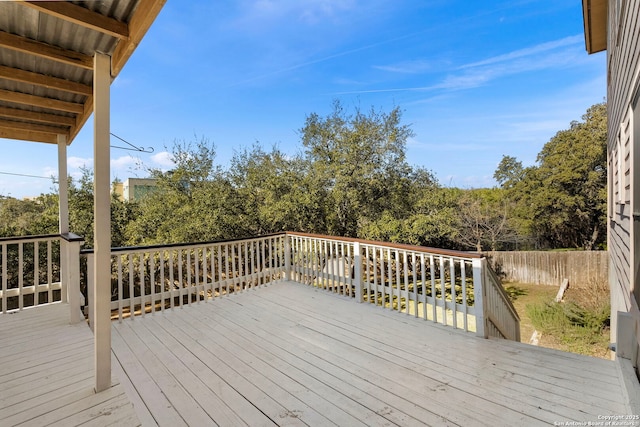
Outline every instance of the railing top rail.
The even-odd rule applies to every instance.
[[[61,234],[50,234],[46,235],[36,235],[22,236],[0,237],[0,243],[13,243],[13,242],[17,243],[26,241],[43,240],[53,240],[61,237]]]
[[[287,231],[286,235],[316,238],[331,240],[353,242],[358,242],[362,244],[383,246],[397,249],[408,250],[433,254],[451,256],[461,258],[483,258],[484,256],[480,253],[445,249],[420,246],[404,244],[373,241],[355,238],[332,236],[298,232],[291,232]]]
[[[210,245],[255,240],[284,235],[286,233],[272,233],[253,237],[249,237],[211,241],[199,242],[176,243],[168,244],[161,244],[142,246],[119,247],[111,248],[111,253],[135,251],[143,251],[157,249],[178,248],[195,246]],[[95,253],[92,247],[91,249],[84,249],[79,252],[83,255]]]

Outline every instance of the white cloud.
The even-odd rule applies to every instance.
[[[425,60],[411,60],[407,61],[403,61],[398,63],[387,65],[376,65],[372,67],[384,71],[396,73],[409,74],[415,74],[422,73],[428,71],[432,69],[432,64]]]
[[[543,43],[530,47],[516,50],[508,53],[496,56],[472,63],[461,66],[460,69],[470,68],[489,65],[502,62],[505,62],[524,57],[528,57],[536,55],[560,48],[571,46],[581,45],[584,39],[582,35],[576,35],[557,40]]]
[[[93,158],[85,158],[70,156],[72,157],[68,157],[67,162],[67,166],[70,168],[79,168],[84,167],[89,168],[93,166]]]
[[[240,9],[244,13],[235,24],[242,25],[246,25],[251,22],[253,29],[257,26],[272,25],[277,21],[294,20],[310,23],[316,23],[328,18],[330,19],[340,15],[342,12],[353,9],[357,6],[357,0],[307,0],[303,1],[295,0],[248,0],[241,3]]]
[[[125,155],[115,159],[111,159],[110,163],[112,168],[117,169],[134,166],[140,163],[139,159],[130,155]]]
[[[172,154],[166,151],[162,151],[155,154],[151,156],[151,160],[157,165],[164,169],[167,169],[175,166],[175,163],[171,159]]]
[[[58,172],[57,168],[47,166],[42,169],[42,176],[46,176],[48,177],[53,176],[56,180],[58,176]]]

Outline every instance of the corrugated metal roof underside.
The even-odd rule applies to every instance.
[[[127,50],[128,54],[121,54],[121,61],[125,61],[140,40],[132,40],[123,36],[119,37],[78,23],[31,7],[23,2],[0,2],[0,137],[15,139],[29,139],[50,131],[58,131],[62,125],[69,137],[73,138],[92,111],[92,105],[83,105],[91,99],[93,74],[91,59],[96,51],[114,56],[119,43],[131,43],[134,47]],[[90,11],[128,25],[134,20],[142,23],[136,29],[136,37],[141,38],[156,17],[166,0],[104,0],[64,2],[62,7],[81,7],[80,12]],[[55,142],[56,135],[52,135],[36,139],[42,142]],[[24,123],[33,123],[36,133],[25,132]],[[56,117],[67,118],[61,123],[55,123]],[[47,55],[47,50],[54,50],[54,55]],[[135,15],[140,9],[140,16]],[[32,113],[46,113],[38,115]],[[46,126],[53,126],[50,130]]]

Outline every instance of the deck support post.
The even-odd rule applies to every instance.
[[[361,253],[360,242],[355,241],[353,246],[354,254],[354,275],[355,297],[357,303],[362,303],[363,299],[362,290],[363,286],[362,279],[362,258]]]
[[[291,259],[292,255],[291,242],[291,237],[287,234],[285,234],[284,239],[284,246],[285,276],[285,280],[290,282],[291,278]]]
[[[111,56],[96,52],[94,58],[93,98],[94,106],[94,246],[93,297],[94,314],[95,388],[96,392],[104,391],[111,386],[111,332],[110,309],[111,285],[111,255],[110,204],[110,94],[111,72]]]
[[[59,234],[62,235],[69,232],[68,188],[67,167],[67,136],[60,133],[57,137],[58,158],[59,210]],[[61,279],[67,287],[67,292],[62,292],[61,296],[61,300],[64,304],[68,302],[68,281],[66,281],[69,268],[69,260],[64,239],[60,240],[60,251]],[[71,323],[74,323],[73,318],[73,313],[71,313]]]
[[[70,324],[79,323],[82,318],[80,308],[80,274],[79,267],[80,247],[83,241],[77,236],[69,236],[68,180],[67,159],[67,136],[62,134],[57,135],[58,159],[59,223],[59,232],[62,237],[60,241],[61,275],[61,279],[66,287],[67,292],[62,292],[61,298],[63,302],[68,302],[70,311]]]
[[[484,288],[486,284],[484,282],[484,270],[486,267],[486,258],[475,258],[472,260],[473,276],[474,300],[474,306],[476,322],[476,336],[484,338],[488,338],[488,332],[486,329],[486,308],[484,302]]]

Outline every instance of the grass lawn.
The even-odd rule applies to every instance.
[[[543,332],[538,344],[539,346],[551,348],[604,358],[610,358],[610,352],[607,347],[609,342],[609,332],[607,327],[599,333],[572,324],[563,317],[562,321],[555,319],[570,303],[575,302],[588,305],[584,300],[597,299],[608,299],[608,295],[601,295],[602,291],[597,295],[592,291],[570,287],[565,295],[566,304],[555,306],[558,310],[552,310],[554,299],[558,291],[558,287],[517,283],[504,283],[504,287],[512,298],[513,303],[521,319],[521,341],[528,343],[535,329],[531,317],[531,306],[537,307],[539,312],[547,309],[547,314],[551,313],[547,318],[547,330]]]

